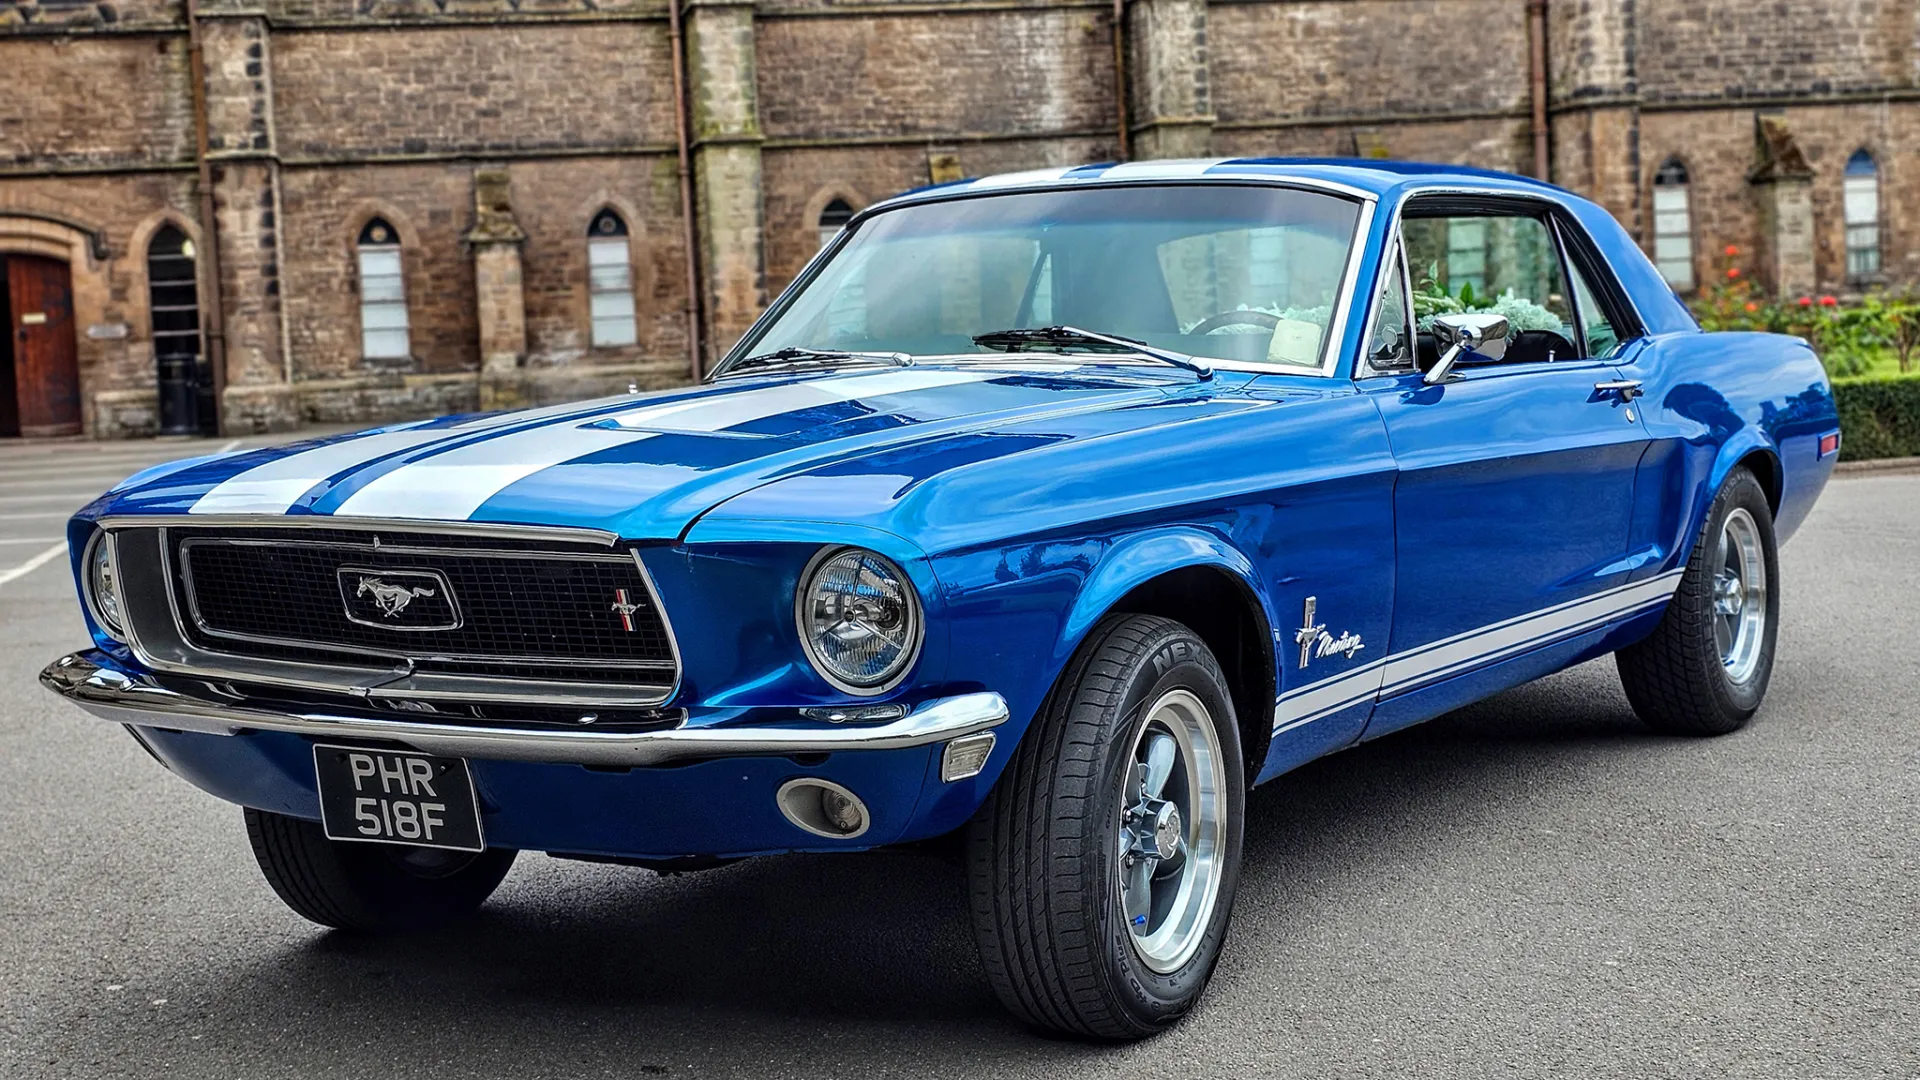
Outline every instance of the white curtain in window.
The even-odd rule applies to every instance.
[[[361,322],[363,338],[363,357],[371,359],[404,359],[410,356],[407,309],[400,247],[395,246],[368,246],[358,249],[361,294]]]
[[[1660,272],[1673,288],[1689,291],[1694,285],[1693,259],[1688,190],[1684,185],[1657,185],[1653,191],[1654,227],[1654,260]]]
[[[637,340],[635,305],[632,284],[630,251],[628,239],[623,236],[589,241],[590,297],[593,345],[601,347],[634,345]]]

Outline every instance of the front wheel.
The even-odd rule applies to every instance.
[[[1205,643],[1177,621],[1125,614],[1100,622],[1074,658],[971,828],[968,855],[974,933],[989,977],[1003,1004],[1031,1024],[1079,1036],[1115,1040],[1141,1039],[1171,1025],[1192,1009],[1211,974],[1228,927],[1239,871],[1245,778],[1235,717],[1225,677]]]
[[[335,928],[378,933],[428,929],[474,911],[493,893],[509,871],[517,852],[508,848],[472,853],[384,844],[343,842],[327,838],[319,823],[246,807],[244,812],[250,844],[268,883],[289,908],[312,922]]]
[[[1740,729],[1757,710],[1765,694],[1773,662],[1779,610],[1778,560],[1770,506],[1757,478],[1743,467],[1730,475],[1712,505],[1677,588],[1660,623],[1649,637],[1617,653],[1617,664],[1628,699],[1642,720],[1656,730],[1678,734],[1717,735]]]

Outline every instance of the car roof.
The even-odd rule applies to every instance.
[[[1399,187],[1462,184],[1492,190],[1570,195],[1563,188],[1521,176],[1466,166],[1372,159],[1274,157],[1162,160],[1057,167],[966,179],[918,188],[884,201],[883,206],[997,190],[1041,190],[1116,183],[1189,180],[1293,180],[1348,189],[1363,195],[1382,197]]]

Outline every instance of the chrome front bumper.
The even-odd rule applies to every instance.
[[[453,757],[608,766],[650,766],[692,759],[783,756],[910,748],[942,743],[1000,725],[1010,717],[1005,700],[995,692],[972,693],[922,703],[905,717],[884,723],[797,727],[746,725],[685,726],[646,733],[497,726],[486,727],[310,712],[283,712],[171,689],[152,676],[117,670],[83,653],[65,656],[47,666],[39,677],[45,686],[99,718],[115,723],[230,736],[249,731],[276,731],[316,737],[373,739],[400,743],[423,752]]]

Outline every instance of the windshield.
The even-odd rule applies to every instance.
[[[1211,359],[1319,367],[1359,214],[1358,203],[1331,195],[1276,187],[1187,185],[1061,190],[942,201],[882,212],[861,224],[815,276],[738,356],[794,348],[936,355],[992,352],[971,339],[995,331],[1067,325]]]

